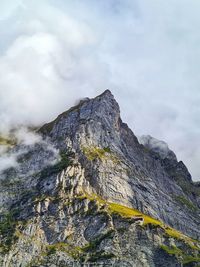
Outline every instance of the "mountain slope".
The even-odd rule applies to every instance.
[[[174,157],[164,157],[157,153],[149,147],[141,145],[131,130],[121,121],[119,107],[110,91],[106,90],[103,94],[93,99],[85,99],[76,106],[60,115],[54,121],[43,126],[39,131],[42,136],[41,141],[31,146],[25,146],[19,145],[12,149],[12,153],[23,151],[18,158],[18,166],[7,170],[1,175],[0,202],[0,208],[2,212],[0,230],[2,245],[2,266],[53,266],[66,266],[74,261],[92,262],[90,261],[109,263],[115,266],[179,266],[183,263],[191,266],[199,261],[199,242],[193,239],[200,239],[199,218],[200,205],[199,200],[200,193],[198,186],[193,183],[185,165]]]

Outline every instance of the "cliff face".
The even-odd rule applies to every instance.
[[[18,157],[18,165],[3,172],[1,176],[0,199],[1,221],[0,226],[1,244],[1,266],[70,266],[76,259],[78,267],[83,262],[94,262],[112,266],[148,266],[152,267],[171,266],[195,266],[200,260],[199,252],[200,246],[196,239],[200,239],[200,189],[198,185],[193,183],[185,165],[177,160],[175,154],[171,151],[164,153],[148,142],[140,144],[131,130],[121,121],[119,107],[111,92],[107,90],[101,95],[93,99],[86,99],[40,129],[41,140],[33,145],[19,145],[14,147],[10,153],[22,151]]]

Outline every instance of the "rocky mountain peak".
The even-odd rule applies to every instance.
[[[53,129],[59,125],[59,132],[62,132],[61,125],[65,128],[65,124],[72,124],[69,126],[77,127],[84,122],[93,121],[104,124],[111,128],[116,124],[119,119],[120,115],[120,111],[119,106],[115,99],[110,90],[106,89],[103,93],[96,97],[91,99],[87,98],[82,100],[75,106],[66,111],[61,114],[53,121],[44,125],[39,131],[40,132],[46,134],[50,134]]]
[[[104,97],[114,98],[114,97],[112,93],[109,89],[106,89],[105,91],[98,96],[96,96],[101,98]]]
[[[103,266],[162,267],[177,267],[188,261],[195,264],[200,257],[200,231],[199,227],[200,219],[200,186],[192,183],[188,170],[182,162],[177,162],[175,154],[168,148],[167,144],[148,136],[141,141],[144,145],[140,144],[131,129],[121,120],[119,106],[111,92],[107,90],[95,98],[81,100],[79,104],[61,114],[53,121],[44,125],[38,132],[41,136],[40,140],[33,145],[13,148],[13,152],[17,152],[17,163],[16,167],[6,170],[0,180],[0,239],[3,244],[0,248],[0,265],[4,267],[11,266],[15,267],[20,266],[68,266],[73,265],[77,260],[77,266],[81,266],[85,263],[97,262]]]

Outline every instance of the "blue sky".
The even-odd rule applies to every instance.
[[[88,96],[93,97],[109,87],[120,104],[123,118],[137,135],[150,134],[158,139],[165,140],[176,153],[179,159],[184,161],[196,180],[200,179],[199,163],[200,159],[200,82],[199,68],[200,62],[200,2],[196,0],[109,0],[75,0],[71,1],[57,0],[2,0],[0,4],[0,111],[1,131],[5,131],[15,124],[41,124],[52,119],[58,114],[77,102],[80,98]]]

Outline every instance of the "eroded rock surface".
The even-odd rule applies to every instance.
[[[106,90],[103,94],[93,99],[85,99],[78,105],[65,112],[52,122],[43,126],[38,132],[42,137],[40,142],[29,146],[19,145],[13,148],[13,152],[24,151],[18,158],[18,166],[7,170],[1,174],[0,187],[0,199],[1,221],[0,226],[1,248],[0,266],[11,266],[71,266],[76,261],[77,266],[89,262],[102,263],[102,266],[141,266],[152,267],[196,266],[200,260],[199,252],[199,242],[194,240],[200,239],[200,189],[198,184],[193,183],[190,174],[183,163],[177,161],[175,154],[162,143],[165,150],[156,149],[155,140],[150,139],[140,144],[132,131],[121,121],[119,107],[110,91]]]

